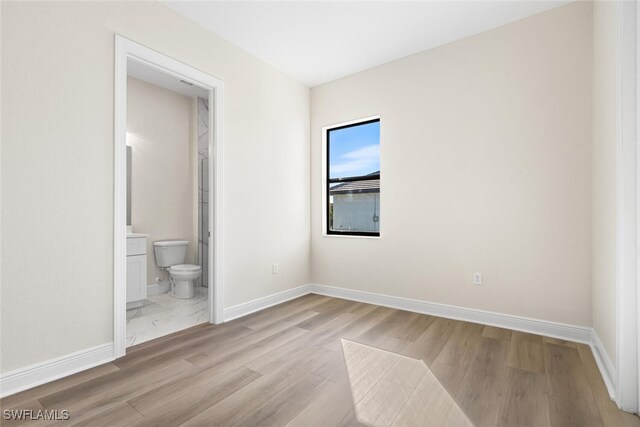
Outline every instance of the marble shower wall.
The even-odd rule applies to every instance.
[[[209,228],[209,167],[208,163],[209,159],[208,143],[209,135],[209,107],[208,100],[202,98],[198,98],[197,103],[198,121],[197,119],[198,141],[198,243],[198,262],[202,269],[202,274],[200,280],[202,286],[208,287],[209,265],[207,261],[209,256],[209,238],[208,234]]]

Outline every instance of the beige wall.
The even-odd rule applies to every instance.
[[[160,4],[147,2],[1,2],[2,98],[1,139],[2,248],[0,370],[4,372],[113,341],[113,208],[114,36],[115,32],[225,80],[225,103],[223,107],[225,155],[224,176],[225,194],[224,303],[227,307],[309,282],[309,89]],[[272,262],[279,262],[280,274],[271,275]]]
[[[189,242],[186,263],[197,264],[197,189],[194,175],[197,171],[195,99],[148,83],[129,76],[127,90],[127,145],[132,146],[132,187],[131,196],[132,224],[135,232],[150,234],[147,240],[147,279],[149,284],[155,283],[155,279],[161,277],[161,273],[155,262],[152,242],[159,240],[185,240]]]
[[[378,67],[313,89],[309,89],[158,3],[1,2],[2,97],[0,183],[2,202],[0,296],[0,371],[4,372],[112,341],[113,304],[113,37],[116,32],[224,80],[225,200],[224,307],[230,306],[312,281],[326,284],[587,326],[594,325],[612,359],[615,355],[615,89],[613,5],[578,2],[473,37]],[[382,172],[381,239],[321,237],[321,126],[381,114]],[[483,272],[483,286],[470,284],[474,271]],[[272,276],[270,263],[279,262],[281,273]]]
[[[589,3],[577,2],[506,26],[348,77],[312,89],[312,164],[312,282],[585,326],[591,326],[591,192],[592,8]],[[381,239],[322,237],[321,127],[373,115],[381,115]],[[483,286],[472,286],[472,276],[475,271],[483,272]]]
[[[618,131],[617,127],[618,107],[617,96],[618,74],[617,66],[618,62],[616,2],[596,1],[594,5],[593,28],[594,55],[593,62],[593,169],[592,187],[593,239],[593,326],[601,340],[611,360],[616,360],[616,287],[617,239],[617,175],[616,164]]]

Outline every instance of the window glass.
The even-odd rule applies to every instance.
[[[327,234],[379,236],[380,224],[380,123],[378,119],[334,128],[327,130],[327,206]]]

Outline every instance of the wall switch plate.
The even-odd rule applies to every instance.
[[[482,276],[480,272],[475,272],[473,275],[473,284],[476,285],[481,285],[482,283]]]
[[[278,274],[279,268],[277,263],[273,263],[275,264],[272,264],[272,274]]]

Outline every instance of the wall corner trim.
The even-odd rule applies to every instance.
[[[615,401],[615,393],[616,387],[615,380],[616,376],[615,367],[595,329],[592,332],[591,344],[590,345],[597,365],[607,388],[610,398]]]
[[[0,374],[0,397],[4,397],[77,373],[114,360],[114,348],[113,343],[107,343],[76,352],[43,362]]]

